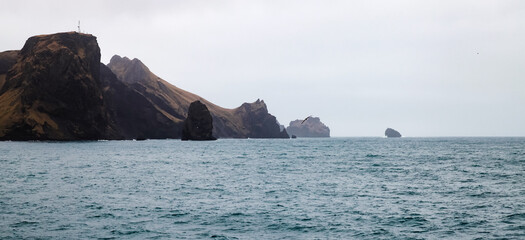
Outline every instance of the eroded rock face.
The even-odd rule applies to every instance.
[[[17,62],[10,68],[5,77],[5,81],[0,91],[0,110],[4,113],[0,118],[0,139],[21,140],[84,140],[106,139],[111,137],[114,133],[107,115],[103,99],[99,76],[100,70],[100,50],[95,36],[73,32],[48,35],[33,36],[27,40],[22,50],[18,54]]]
[[[285,130],[281,131],[278,123],[276,117],[268,113],[267,107],[263,100],[258,100],[253,103],[246,103],[242,104],[239,108],[235,109],[235,114],[240,117],[243,125],[247,131],[247,137],[252,138],[289,138],[289,136]]]
[[[216,138],[212,136],[213,128],[213,120],[211,115],[208,109],[204,104],[199,101],[195,101],[190,104],[187,117],[184,123],[182,131],[182,140],[216,140]]]
[[[100,73],[103,89],[103,95],[107,110],[115,129],[119,133],[119,138],[128,139],[158,139],[181,138],[182,121],[174,121],[167,116],[142,94],[127,84],[118,80],[114,73],[108,67],[101,63]]]
[[[6,74],[11,67],[17,62],[19,56],[19,52],[21,51],[13,50],[12,51],[8,51],[0,52],[0,74]],[[1,89],[1,85],[0,87]]]
[[[16,63],[19,57],[19,52],[21,51],[3,51],[5,52],[0,52],[0,92],[4,85],[6,78],[7,73]]]
[[[291,121],[289,126],[287,128],[288,133],[296,136],[297,137],[330,137],[330,129],[326,125],[322,123],[318,117],[309,117],[306,121],[302,120],[297,120]]]
[[[207,106],[213,121],[213,136],[227,138],[263,138],[288,137],[286,131],[281,131],[275,117],[269,113],[263,101],[245,103],[240,107],[233,109],[222,108],[197,95],[176,87],[153,74],[140,60],[114,56],[108,66],[100,63],[100,50],[95,36],[73,32],[36,36],[29,38],[21,51],[8,51],[0,53],[0,140],[85,140],[108,139],[154,139],[181,138],[183,125],[191,103],[198,100]]]
[[[387,128],[385,132],[385,136],[388,138],[398,138],[402,136],[399,132],[391,128]]]
[[[114,55],[108,66],[116,75],[118,79],[125,83],[138,93],[139,93],[157,109],[161,109],[161,115],[173,120],[177,124],[181,124],[184,120],[190,104],[195,101],[199,101],[207,106],[213,119],[213,136],[220,138],[289,138],[285,131],[281,131],[275,117],[269,114],[265,103],[261,100],[251,103],[243,103],[240,107],[233,109],[228,109],[218,106],[195,94],[188,92],[173,85],[160,78],[154,74],[138,59],[131,59]],[[177,138],[181,136],[180,130]]]

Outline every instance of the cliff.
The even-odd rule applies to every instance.
[[[281,132],[274,116],[270,115],[263,101],[247,103],[236,109],[225,109],[210,102],[199,96],[176,87],[156,76],[139,60],[114,56],[108,66],[100,63],[100,50],[95,36],[73,32],[36,36],[28,39],[21,51],[8,51],[0,53],[0,140],[84,140],[109,139],[181,138],[183,122],[187,115],[190,103],[198,100],[207,105],[213,119],[213,136],[225,138],[246,138],[287,137],[286,132]]]
[[[326,125],[322,123],[318,117],[309,117],[306,121],[300,120],[291,121],[289,126],[286,129],[289,134],[294,135],[298,137],[330,137],[330,129]]]
[[[280,131],[279,126],[275,117],[269,113],[264,102],[258,100],[253,103],[244,103],[240,107],[233,109],[227,109],[216,105],[197,95],[176,87],[152,73],[140,60],[115,55],[112,57],[108,66],[116,75],[118,79],[140,94],[165,116],[177,124],[181,124],[187,116],[188,108],[192,102],[199,101],[206,105],[212,115],[213,121],[213,136],[220,138],[271,138],[288,137],[288,135]],[[176,138],[180,138],[179,134]]]
[[[4,52],[0,52],[0,90],[2,89],[5,82],[7,73],[9,69],[13,67],[17,61],[19,57],[19,52],[21,51],[6,51]]]
[[[258,100],[255,102],[250,104],[246,103],[243,104],[238,108],[234,110],[235,114],[240,117],[240,120],[244,128],[248,130],[247,137],[252,138],[290,138],[285,130],[281,131],[280,127],[277,121],[276,117],[268,113],[267,107],[263,100]]]
[[[91,35],[70,32],[50,35],[35,36],[28,39],[22,49],[18,54],[16,62],[7,72],[0,91],[0,139],[21,140],[45,140],[49,139],[58,140],[71,140],[112,138],[117,135],[109,121],[102,94],[102,87],[100,81],[100,51],[95,37]]]

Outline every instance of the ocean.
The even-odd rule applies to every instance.
[[[208,142],[198,142],[174,140],[57,142],[0,142],[0,239],[487,239],[525,239],[525,138],[333,138],[299,139],[224,139]]]

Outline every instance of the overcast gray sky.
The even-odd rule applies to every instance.
[[[0,51],[22,48],[26,39],[33,35],[76,30],[79,19],[82,31],[96,35],[102,52],[102,62],[107,64],[113,54],[140,59],[158,76],[179,87],[197,94],[223,107],[232,108],[259,98],[265,100],[271,113],[286,127],[290,121],[312,115],[317,116],[330,127],[332,136],[382,136],[387,126],[397,129],[405,136],[525,136],[525,1],[456,1],[349,1],[85,1],[50,1],[0,0]]]

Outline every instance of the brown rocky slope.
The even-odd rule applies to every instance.
[[[280,132],[275,117],[269,114],[263,101],[243,105],[236,109],[225,109],[215,105],[196,95],[180,89],[157,77],[139,60],[114,57],[108,67],[100,63],[100,51],[95,36],[71,32],[37,36],[29,38],[21,51],[9,51],[0,53],[0,140],[84,140],[107,139],[158,138],[181,138],[182,120],[186,118],[189,105],[192,101],[200,100],[208,106],[213,117],[214,127],[214,136],[225,138],[289,137],[285,132]]]
[[[111,126],[104,103],[99,79],[100,51],[95,37],[91,35],[74,33],[59,33],[61,34],[35,36],[28,39],[17,57],[17,61],[5,74],[5,79],[0,90],[0,139],[21,140],[31,140],[35,139],[46,140],[70,140],[111,138],[116,135]]]
[[[240,107],[233,109],[227,109],[216,105],[197,95],[176,87],[155,75],[138,59],[131,60],[126,57],[121,57],[117,55],[112,57],[108,66],[116,75],[118,79],[127,84],[133,89],[142,95],[157,109],[174,122],[181,125],[187,115],[188,109],[191,103],[195,101],[200,101],[206,105],[210,112],[213,118],[213,136],[220,138],[288,138],[288,134],[280,131],[276,118],[272,115],[268,113],[267,107],[264,101],[258,100],[253,103],[244,103]]]

